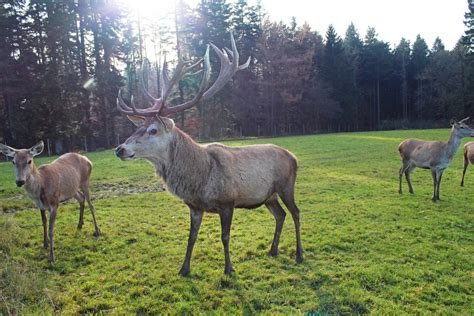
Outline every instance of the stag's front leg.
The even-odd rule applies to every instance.
[[[54,245],[54,227],[57,210],[57,206],[51,206],[50,209],[49,231],[50,249],[50,261],[52,264],[55,260]]]
[[[44,209],[40,209],[42,221],[43,227],[43,245],[44,249],[48,249],[49,243],[48,236],[47,221],[46,212]]]
[[[190,261],[193,249],[199,230],[202,220],[203,212],[199,210],[195,210],[190,207],[190,213],[191,223],[188,241],[186,255],[182,266],[179,272],[180,275],[185,276],[189,274],[190,270]]]
[[[229,207],[224,209],[220,214],[221,228],[222,228],[221,239],[224,247],[225,259],[225,266],[224,273],[230,276],[234,270],[233,271],[232,265],[230,259],[229,247],[230,237],[230,232],[233,214],[233,207]]]

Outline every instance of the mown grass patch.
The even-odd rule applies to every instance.
[[[274,219],[265,208],[235,211],[231,234],[231,255],[236,273],[231,278],[223,275],[224,264],[218,215],[205,215],[191,263],[191,274],[187,279],[176,275],[184,257],[190,219],[186,206],[167,192],[163,192],[160,180],[153,175],[153,169],[146,161],[121,162],[109,151],[87,154],[94,164],[93,179],[94,202],[102,235],[97,239],[92,236],[93,226],[87,213],[83,230],[77,230],[78,208],[74,203],[61,205],[56,226],[56,253],[58,260],[52,267],[47,262],[48,252],[41,249],[42,227],[38,211],[20,209],[33,207],[33,203],[18,195],[23,191],[15,188],[12,167],[9,163],[0,163],[0,207],[8,213],[0,216],[0,247],[6,269],[16,276],[25,276],[28,281],[2,274],[2,312],[43,310],[67,313],[196,313],[214,311],[218,313],[308,313],[313,315],[350,313],[395,314],[405,313],[472,314],[473,254],[474,169],[467,172],[465,188],[459,187],[463,155],[460,150],[443,178],[440,203],[431,203],[432,182],[430,172],[416,170],[411,177],[416,194],[398,195],[398,171],[400,164],[397,148],[403,138],[447,139],[448,130],[426,130],[322,135],[228,142],[235,145],[271,142],[291,150],[298,158],[297,202],[302,212],[302,238],[306,260],[301,264],[295,264],[295,236],[291,216],[287,217],[280,243],[280,255],[275,258],[266,256],[273,236]],[[44,157],[40,162],[52,160]]]

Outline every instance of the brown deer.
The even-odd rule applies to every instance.
[[[402,160],[402,166],[399,172],[399,193],[402,194],[402,176],[405,174],[410,193],[414,193],[411,183],[410,177],[410,173],[417,167],[431,170],[433,180],[434,188],[432,199],[435,202],[440,199],[439,194],[439,189],[443,172],[450,165],[454,155],[461,143],[461,139],[465,137],[474,137],[474,130],[464,123],[470,118],[466,118],[458,122],[451,120],[452,129],[448,141],[428,141],[413,139],[409,139],[405,140],[400,144],[398,149]]]
[[[236,147],[229,147],[218,143],[203,145],[197,143],[175,126],[174,121],[164,116],[179,112],[194,106],[197,102],[209,99],[226,84],[238,70],[246,69],[251,59],[239,66],[239,57],[234,40],[231,34],[231,49],[222,50],[211,44],[222,62],[219,76],[209,89],[205,90],[210,76],[209,65],[209,46],[204,56],[202,80],[198,91],[192,100],[172,107],[168,106],[167,101],[173,88],[191,67],[180,59],[173,76],[169,79],[165,64],[161,76],[163,81],[160,99],[154,98],[144,89],[146,95],[154,105],[147,109],[137,109],[132,98],[130,107],[126,105],[119,92],[117,103],[119,110],[138,126],[138,130],[116,149],[116,155],[123,160],[143,158],[151,162],[166,184],[170,192],[180,198],[189,207],[191,223],[186,255],[179,273],[184,276],[190,272],[190,259],[200,226],[205,211],[219,214],[222,230],[221,239],[223,244],[225,257],[225,274],[230,275],[233,271],[229,251],[230,231],[234,208],[256,208],[264,203],[276,219],[276,226],[273,240],[269,255],[277,256],[279,240],[286,214],[278,200],[278,196],[288,208],[293,218],[296,230],[296,260],[299,264],[303,259],[303,250],[300,238],[300,229],[299,210],[295,203],[294,194],[297,166],[297,159],[291,152],[274,145],[259,145]]]
[[[74,197],[79,202],[80,210],[80,214],[78,228],[82,228],[84,211],[84,201],[87,201],[92,217],[95,228],[94,236],[99,236],[100,232],[96,222],[94,208],[90,200],[89,183],[92,168],[92,164],[86,157],[73,153],[68,153],[61,156],[49,164],[43,165],[36,169],[33,158],[41,153],[45,147],[42,141],[29,149],[15,149],[0,143],[0,152],[9,157],[13,158],[12,162],[14,166],[16,175],[16,185],[20,187],[24,186],[28,195],[35,203],[40,210],[43,226],[43,244],[45,249],[50,248],[50,261],[55,262],[54,243],[54,227],[56,215],[59,203]],[[47,228],[46,209],[49,211],[49,232]]]
[[[464,165],[462,177],[461,186],[464,186],[464,179],[467,168],[469,164],[469,163],[474,164],[474,142],[469,142],[464,145]]]

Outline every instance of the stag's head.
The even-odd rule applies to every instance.
[[[142,88],[145,96],[150,103],[150,107],[143,109],[137,109],[132,95],[130,107],[124,101],[119,90],[117,101],[117,106],[120,112],[126,115],[138,128],[135,133],[115,149],[116,155],[123,160],[138,158],[154,158],[161,153],[165,153],[173,134],[174,122],[165,116],[183,111],[192,107],[199,102],[209,99],[222,88],[233,76],[238,71],[247,68],[250,62],[250,57],[244,65],[239,65],[239,56],[234,39],[231,33],[231,49],[220,49],[212,44],[210,44],[220,59],[221,66],[219,74],[215,82],[208,88],[210,74],[209,45],[204,56],[199,62],[193,64],[183,60],[178,55],[178,63],[171,77],[169,75],[166,60],[163,65],[160,76],[161,96],[157,99],[149,93],[145,87],[143,75],[141,79]],[[167,106],[173,90],[186,73],[193,69],[202,63],[202,78],[197,92],[191,100],[175,106]],[[142,76],[144,72],[144,66],[142,66]]]
[[[4,154],[5,156],[13,158],[12,161],[15,169],[16,179],[16,185],[19,187],[23,186],[29,178],[34,169],[33,158],[38,155],[43,151],[44,147],[43,141],[40,141],[39,143],[29,149],[16,149],[0,143],[0,152]]]
[[[468,117],[459,121],[455,120],[451,120],[451,123],[452,129],[456,136],[461,137],[459,138],[468,137],[474,137],[474,129],[470,128],[465,122],[470,119]]]

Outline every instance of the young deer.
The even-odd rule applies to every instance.
[[[92,164],[86,157],[73,153],[68,153],[61,156],[50,164],[43,165],[36,169],[33,158],[41,153],[45,147],[42,141],[36,145],[29,149],[15,149],[0,143],[0,152],[9,157],[13,158],[12,163],[14,164],[16,176],[16,184],[19,188],[24,185],[28,195],[35,203],[40,210],[43,226],[43,240],[44,248],[47,249],[49,243],[50,251],[50,261],[55,262],[54,243],[54,224],[59,203],[73,197],[76,198],[80,206],[80,214],[78,228],[82,228],[83,223],[84,205],[84,201],[87,201],[92,217],[95,228],[94,236],[99,236],[100,232],[95,219],[94,208],[90,200],[89,183],[92,168]],[[46,209],[50,212],[49,225],[49,233],[47,227]]]
[[[469,142],[464,145],[464,167],[462,177],[461,186],[464,186],[464,179],[467,168],[469,164],[469,163],[474,164],[474,142]]]
[[[125,104],[119,92],[117,103],[119,110],[126,115],[140,128],[116,149],[116,155],[123,160],[142,158],[151,162],[155,167],[157,174],[162,177],[170,192],[180,198],[190,209],[191,226],[185,258],[179,273],[184,276],[190,272],[190,258],[205,211],[219,214],[222,232],[221,238],[224,247],[225,263],[224,273],[230,275],[233,271],[229,253],[230,231],[234,208],[256,208],[264,203],[276,219],[276,225],[273,240],[269,255],[277,256],[279,240],[286,214],[278,201],[278,196],[287,207],[293,217],[296,233],[296,262],[303,261],[303,250],[300,238],[299,210],[295,203],[294,195],[297,167],[297,158],[288,151],[275,145],[259,145],[236,147],[230,147],[219,144],[200,145],[174,125],[172,120],[163,116],[189,109],[199,101],[210,98],[225,85],[238,70],[245,69],[249,64],[239,65],[239,57],[233,37],[231,36],[232,50],[223,51],[213,46],[221,61],[221,69],[218,77],[211,87],[205,91],[209,75],[209,48],[204,57],[203,78],[198,93],[192,100],[170,108],[166,102],[173,88],[190,68],[181,59],[171,79],[167,76],[166,63],[162,74],[163,81],[161,98],[155,100],[145,89],[145,95],[155,104],[149,109],[136,109],[132,98],[131,107]]]
[[[398,149],[402,160],[402,166],[399,172],[399,193],[402,194],[402,177],[404,172],[408,184],[410,193],[414,193],[411,183],[410,174],[415,167],[426,169],[430,169],[432,174],[434,187],[432,199],[435,202],[440,199],[439,194],[439,188],[443,172],[451,163],[453,157],[461,143],[461,139],[465,137],[474,137],[474,130],[464,123],[464,122],[470,118],[466,118],[458,122],[451,121],[452,128],[448,141],[428,141],[413,139],[409,139],[405,140],[400,144]]]

